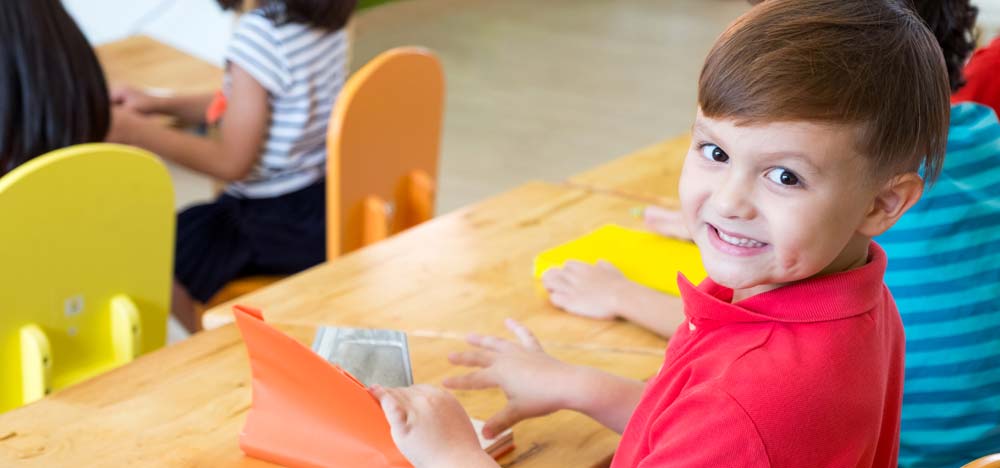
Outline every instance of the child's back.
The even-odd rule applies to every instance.
[[[345,29],[329,30],[312,27],[285,17],[281,3],[267,11],[259,9],[242,16],[237,26],[227,52],[227,60],[240,66],[268,91],[271,117],[261,154],[248,177],[228,185],[227,192],[241,197],[265,198],[283,195],[308,186],[325,176],[327,122],[334,102],[346,79],[347,34]]]
[[[878,239],[887,251],[892,266],[884,277],[901,311],[907,334],[906,393],[903,412],[900,465],[908,468],[957,466],[1000,449],[1000,399],[996,398],[1000,383],[1000,267],[1000,228],[1000,125],[993,110],[980,104],[964,103],[953,106],[947,156],[940,180],[926,190],[922,198],[894,228]]]

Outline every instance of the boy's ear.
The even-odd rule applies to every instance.
[[[914,205],[921,197],[924,186],[924,181],[917,173],[911,172],[895,176],[883,185],[865,216],[858,232],[867,237],[872,238],[882,234],[894,225],[904,213]]]

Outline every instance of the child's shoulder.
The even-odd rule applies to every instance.
[[[258,42],[263,42],[269,45],[276,46],[280,44],[278,35],[279,21],[261,9],[257,9],[242,15],[241,15],[236,24],[233,33],[233,42],[243,41]]]

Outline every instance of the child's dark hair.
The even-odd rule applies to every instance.
[[[952,92],[956,91],[965,84],[962,72],[966,61],[976,46],[977,35],[975,29],[975,25],[978,14],[978,8],[971,4],[969,0],[912,0],[914,8],[937,39],[942,49],[949,75],[949,80]]]
[[[249,0],[216,0],[223,10],[236,10],[243,9],[247,6],[252,6],[263,11],[268,18],[277,21],[284,21],[304,24],[332,31],[342,29],[347,23],[356,6],[357,0],[258,0],[254,2]]]
[[[892,0],[768,0],[759,3],[724,32],[707,57],[699,82],[699,106],[706,117],[733,119],[738,125],[790,121],[806,121],[857,126],[856,150],[870,160],[874,181],[924,167],[926,180],[933,182],[942,167],[949,125],[949,78],[939,43],[907,2]]]
[[[105,79],[97,57],[79,28],[63,7],[60,0],[4,0],[0,12],[0,123],[0,176],[5,174],[30,159],[56,149],[80,143],[103,141],[110,126],[110,103]]]

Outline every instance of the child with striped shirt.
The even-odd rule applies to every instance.
[[[292,274],[325,260],[325,188],[326,138],[328,118],[347,75],[348,38],[345,27],[357,0],[260,0],[255,9],[241,16],[226,52],[226,71],[221,106],[213,105],[214,95],[158,97],[126,86],[113,90],[113,125],[108,140],[143,147],[167,159],[214,178],[229,182],[224,193],[211,203],[192,207],[180,213],[178,220],[172,313],[189,331],[200,329],[192,300],[206,302],[228,282],[238,277],[259,274]],[[217,139],[204,138],[163,126],[146,115],[166,113],[189,125],[204,123],[210,106],[222,110]],[[223,9],[243,9],[244,0],[217,0]]]

